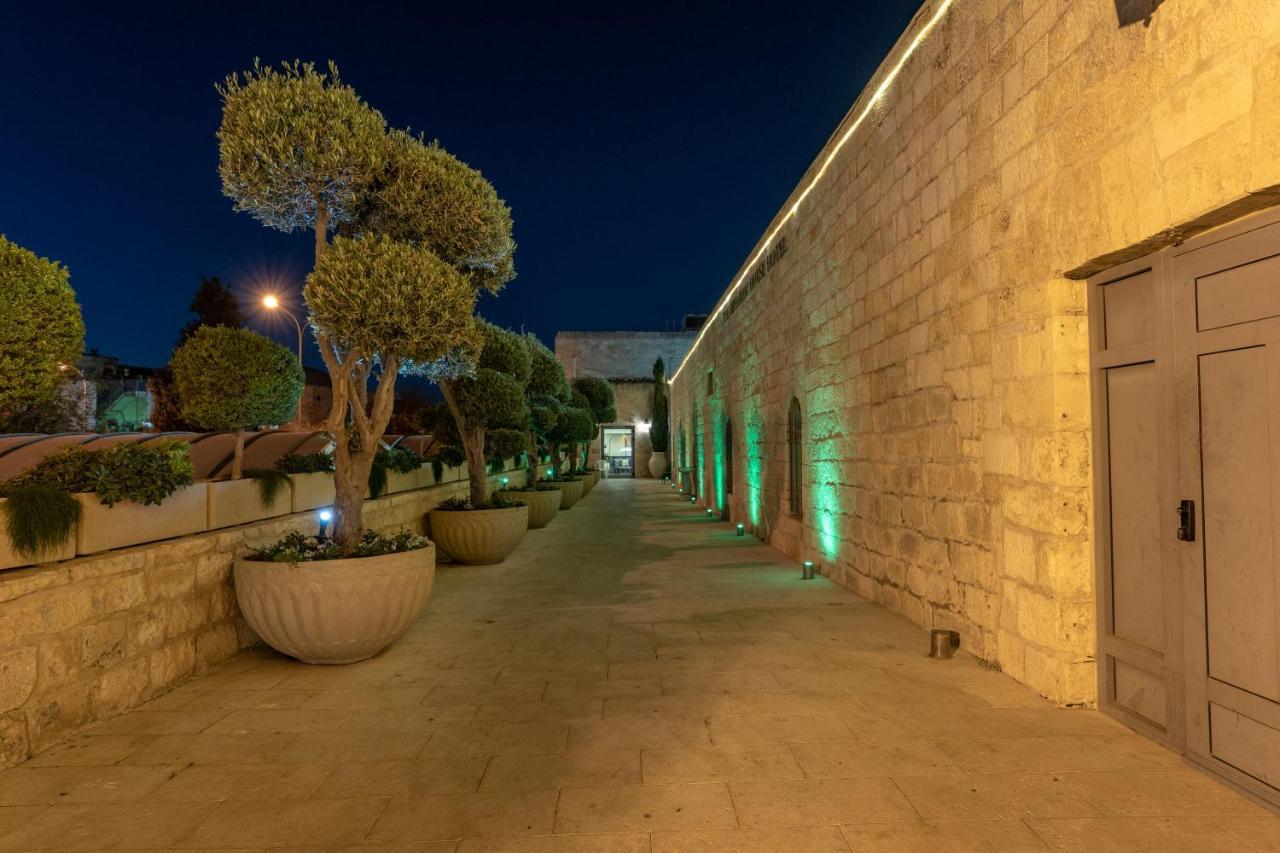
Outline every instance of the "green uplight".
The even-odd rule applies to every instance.
[[[745,525],[742,523],[738,523],[736,526],[736,535],[743,536],[745,532]]]
[[[846,451],[841,445],[842,437],[848,433],[841,412],[841,401],[834,387],[826,386],[818,389],[810,395],[807,442],[808,458],[806,466],[813,510],[813,519],[818,538],[818,545],[824,557],[833,562],[837,559],[841,542],[840,527],[844,514],[841,497],[842,479],[842,461]]]

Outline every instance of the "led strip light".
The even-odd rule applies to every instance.
[[[942,0],[935,13],[916,35],[902,55],[871,96],[863,110],[840,137],[832,148],[819,169],[778,223],[770,232],[738,276],[729,290],[719,300],[712,313],[704,323],[692,346],[669,381],[674,383],[712,324],[718,317],[751,271],[770,248],[774,240],[788,222],[797,216],[801,205],[821,180],[836,157],[887,92],[906,63],[947,11],[955,0]]]

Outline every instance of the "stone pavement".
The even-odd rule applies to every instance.
[[[336,669],[302,665],[268,653],[248,654],[19,767],[0,773],[0,850],[362,851],[370,853],[630,853],[1013,851],[1280,851],[1280,819],[1181,763],[1180,758],[1093,712],[1054,709],[1003,675],[980,668],[971,657],[931,662],[922,630],[820,578],[807,583],[778,553],[707,518],[652,481],[604,481],[589,497],[528,538],[508,562],[494,567],[443,567],[429,609],[399,644],[372,661]]]

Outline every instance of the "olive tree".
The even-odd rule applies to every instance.
[[[303,370],[290,350],[261,335],[249,330],[220,326],[199,327],[175,352],[170,362],[183,419],[200,429],[236,432],[231,478],[239,479],[243,473],[244,431],[266,425],[275,425],[288,421],[293,415],[304,384]]]
[[[558,469],[560,465],[559,448],[563,445],[568,445],[568,458],[569,470],[563,474],[572,473],[576,462],[578,445],[591,441],[596,431],[596,426],[585,400],[580,394],[575,394],[573,399],[559,411],[556,423],[549,435],[549,442],[552,452],[552,457]]]
[[[335,537],[345,550],[358,543],[361,533],[361,511],[365,489],[379,444],[393,413],[397,374],[406,363],[436,361],[455,348],[479,348],[479,338],[472,317],[476,291],[457,269],[424,248],[377,235],[361,237],[335,237],[307,279],[304,296],[333,387],[333,404],[325,427],[335,442]]]
[[[528,421],[525,393],[530,373],[529,353],[520,335],[477,319],[482,346],[474,357],[474,368],[466,375],[437,378],[450,418],[445,424],[438,417],[432,427],[445,444],[457,443],[463,448],[468,466],[470,502],[478,508],[487,501],[487,462],[492,459],[503,458],[522,452],[527,448],[526,432]]]
[[[530,372],[525,391],[529,420],[529,443],[531,450],[528,470],[530,484],[540,480],[540,467],[538,463],[539,446],[546,447],[551,454],[554,462],[558,465],[558,452],[551,437],[555,432],[563,408],[570,395],[569,386],[562,366],[551,351],[533,333],[527,333],[523,339],[530,358]]]
[[[0,236],[0,316],[0,414],[52,401],[59,386],[83,352],[84,326],[81,311],[69,282],[69,272],[62,264],[38,256]]]
[[[379,444],[392,415],[397,372],[410,363],[432,363],[451,353],[477,350],[480,341],[472,319],[477,286],[495,290],[510,277],[510,264],[478,252],[461,263],[423,236],[489,232],[495,219],[439,194],[463,196],[466,167],[406,133],[387,132],[383,117],[340,80],[332,64],[327,75],[305,63],[295,62],[274,70],[257,65],[245,75],[232,75],[218,88],[223,100],[223,119],[218,133],[223,192],[266,225],[285,231],[308,228],[314,233],[316,262],[303,290],[310,321],[333,386],[333,404],[325,427],[335,443],[335,537],[346,554],[360,542],[363,495]],[[447,180],[436,180],[429,189],[409,185],[428,182],[426,171],[415,167],[428,159]],[[429,199],[433,204],[389,206],[401,198]],[[331,241],[328,233],[341,225],[342,233]]]
[[[613,388],[607,381],[599,377],[588,376],[575,379],[572,384],[573,393],[580,396],[577,406],[587,409],[593,422],[591,434],[586,440],[581,459],[575,453],[573,459],[575,467],[580,463],[584,469],[589,456],[590,444],[598,434],[600,425],[616,421],[617,417]]]

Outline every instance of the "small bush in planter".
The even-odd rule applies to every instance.
[[[406,448],[391,448],[391,449],[379,451],[375,457],[374,463],[370,471],[369,482],[370,495],[374,498],[378,498],[385,492],[388,480],[388,471],[403,474],[414,473],[423,462],[422,457],[415,452]]]
[[[314,453],[302,454],[290,453],[281,455],[276,462],[276,469],[287,474],[303,474],[333,472],[334,468],[333,455],[322,452]]]
[[[525,388],[530,438],[527,458],[528,471],[527,482],[536,483],[543,474],[539,456],[544,450],[550,457],[554,466],[558,467],[558,452],[553,435],[565,403],[570,398],[570,390],[562,366],[553,353],[532,332],[524,335],[524,343],[530,357],[530,376]]]
[[[473,503],[469,498],[461,497],[450,498],[443,501],[435,507],[436,510],[447,511],[467,511],[501,509],[509,509],[524,506],[522,501],[505,497],[504,495],[496,493],[480,503]]]
[[[571,385],[575,396],[575,404],[587,410],[593,422],[591,436],[585,440],[581,456],[574,455],[573,460],[574,470],[585,471],[591,444],[599,434],[600,424],[614,423],[617,419],[614,393],[611,385],[605,379],[589,376],[576,378]]]
[[[0,497],[8,498],[3,505],[6,530],[17,552],[28,558],[65,541],[80,515],[80,504],[71,496],[76,493],[93,493],[108,508],[122,501],[155,506],[181,488],[193,484],[194,472],[187,443],[169,439],[155,439],[149,441],[116,445],[97,451],[73,445],[57,450],[17,477],[0,484]]]
[[[249,552],[248,559],[270,562],[284,562],[291,563],[343,559],[349,557],[372,557],[421,549],[428,544],[426,539],[406,531],[389,534],[379,534],[373,531],[364,531],[360,541],[351,553],[344,553],[336,541],[326,538],[310,537],[296,531],[287,534],[282,540]]]

